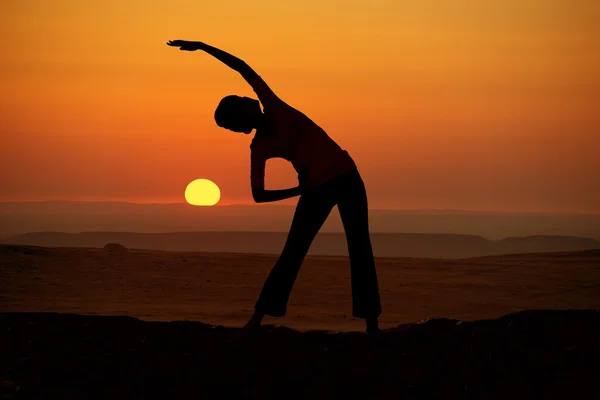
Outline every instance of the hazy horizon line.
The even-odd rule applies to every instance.
[[[509,211],[493,209],[469,209],[447,208],[404,208],[374,207],[369,210],[385,211],[416,212],[422,211],[447,212],[480,213],[513,214],[578,215],[600,215],[600,212],[580,211],[527,211],[523,210],[519,211]],[[149,201],[151,202],[116,200],[73,200],[55,199],[53,200],[0,200],[0,204],[17,204],[40,203],[76,203],[99,204],[121,204],[145,206],[157,205],[166,206],[178,206],[199,207],[201,206],[194,206],[184,201],[180,202],[173,201],[169,202]],[[218,204],[210,207],[206,206],[200,208],[216,208],[239,207],[269,207],[292,208],[296,206],[293,204],[265,204],[243,203],[232,203],[230,204]]]
[[[289,230],[254,230],[244,229],[236,230],[234,229],[220,230],[211,229],[207,230],[199,230],[194,230],[153,231],[111,230],[85,230],[81,231],[49,230],[29,231],[13,234],[10,236],[18,236],[32,234],[59,234],[108,233],[129,234],[152,235],[177,234],[202,233],[266,233],[287,234]],[[434,235],[457,236],[468,236],[481,237],[489,240],[493,240],[484,235],[467,233],[458,233],[435,231],[421,232],[399,231],[371,231],[370,234],[385,235]],[[504,236],[501,238],[506,238],[549,237],[567,237],[587,239],[591,239],[600,242],[600,240],[592,237],[563,234],[537,234],[525,235],[518,235]],[[345,234],[344,230],[327,230],[318,232],[320,234]]]

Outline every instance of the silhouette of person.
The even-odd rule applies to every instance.
[[[201,50],[213,56],[240,74],[253,89],[259,100],[232,95],[223,98],[216,109],[214,116],[217,125],[235,132],[249,134],[256,129],[250,148],[250,177],[253,200],[258,203],[269,202],[300,196],[284,248],[268,277],[255,305],[255,312],[242,330],[243,334],[259,328],[264,315],[279,317],[286,315],[288,299],[299,270],[313,240],[335,205],[338,206],[347,241],[351,270],[352,312],[354,317],[365,319],[367,333],[379,332],[378,318],[381,313],[379,290],[369,231],[367,195],[363,181],[351,156],[329,137],[326,132],[305,115],[280,99],[254,70],[242,60],[226,52],[201,42],[177,40],[166,43],[185,51]],[[290,162],[298,174],[298,187],[281,190],[265,190],[264,179],[266,161],[271,158],[282,158]],[[265,110],[261,111],[260,102]]]

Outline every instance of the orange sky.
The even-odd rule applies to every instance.
[[[185,186],[195,178],[209,178],[221,186],[221,204],[252,203],[249,185],[249,138],[217,127],[212,116],[219,99],[227,94],[254,95],[240,76],[206,54],[181,52],[164,44],[169,39],[199,40],[224,49],[248,62],[282,98],[316,121],[355,158],[367,185],[371,208],[453,208],[483,210],[600,212],[600,27],[600,2],[593,0],[557,0],[417,1],[379,0],[227,1],[139,0],[87,2],[79,0],[4,0],[0,20],[3,43],[0,68],[1,200],[79,199],[149,201],[184,201]],[[279,159],[268,163],[267,186],[282,188],[297,184],[291,166]]]

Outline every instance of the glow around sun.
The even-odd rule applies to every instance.
[[[189,204],[197,206],[212,206],[217,204],[220,199],[220,189],[215,183],[207,179],[196,179],[188,184],[185,191],[185,199]]]

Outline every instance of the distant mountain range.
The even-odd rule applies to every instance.
[[[271,204],[198,207],[178,203],[166,204],[145,204],[114,202],[81,202],[47,201],[43,202],[0,202],[0,238],[31,232],[42,232],[46,231],[76,233],[94,231],[108,231],[152,233],[212,231],[242,231],[287,232],[293,219],[294,207],[289,205]],[[600,214],[561,214],[494,212],[450,210],[395,210],[371,209],[370,214],[370,228],[372,233],[436,233],[481,236],[488,239],[497,240],[508,237],[551,235],[585,237],[600,240]],[[343,232],[338,212],[334,209],[321,232]]]
[[[24,234],[6,238],[0,242],[4,244],[31,245],[50,247],[102,247],[108,243],[118,243],[130,248],[173,251],[191,251],[275,254],[280,253],[287,237],[287,233],[279,232],[193,232],[159,233],[99,232],[68,233],[56,232],[37,232]],[[379,257],[417,257],[440,258],[462,258],[504,254],[554,252],[600,249],[600,242],[591,238],[564,236],[544,236],[510,237],[495,241],[472,235],[394,233],[373,233],[371,237],[375,255]],[[348,255],[346,240],[343,233],[322,233],[317,235],[309,253],[313,255]]]

